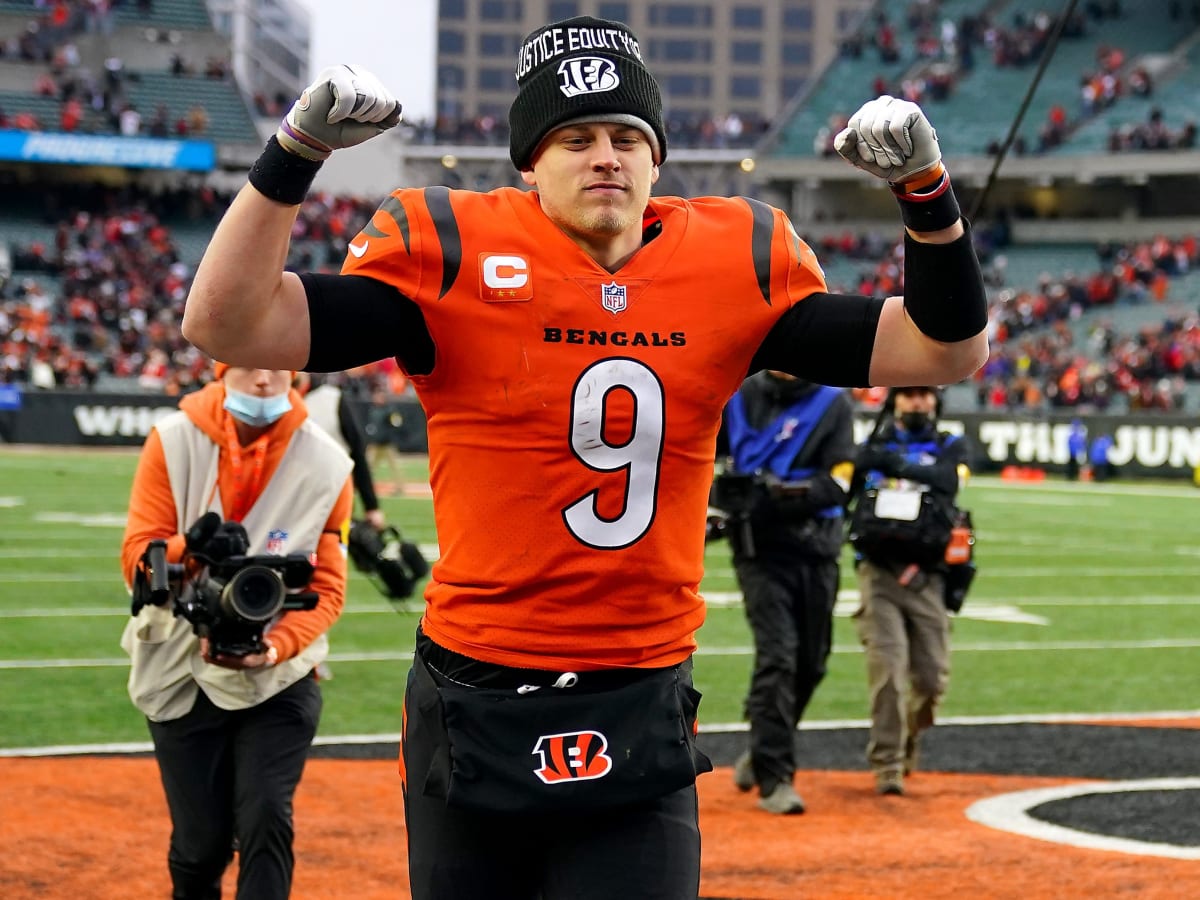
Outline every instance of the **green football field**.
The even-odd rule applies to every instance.
[[[963,503],[975,512],[979,576],[954,629],[951,685],[942,716],[985,718],[1196,711],[1200,674],[1200,544],[1195,526],[1200,490],[1186,482],[1010,483],[979,476],[962,492]],[[0,447],[0,749],[145,742],[147,728],[125,693],[127,661],[117,644],[129,609],[117,559],[136,452]],[[360,573],[352,572],[346,611],[331,633],[333,679],[325,684],[321,738],[396,735],[418,606],[397,612]],[[724,543],[710,544],[703,590],[711,606],[695,666],[704,726],[737,725],[752,658],[751,644]],[[810,722],[861,721],[867,716],[863,661],[849,617],[855,603],[854,579],[846,556],[829,673],[805,718]],[[388,517],[432,556],[437,552],[429,499],[414,492],[384,500]],[[402,477],[411,484],[425,484],[427,469],[423,457],[402,459],[399,472],[376,472],[379,480]]]

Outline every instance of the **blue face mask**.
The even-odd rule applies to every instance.
[[[226,397],[223,406],[232,416],[245,424],[255,427],[265,427],[277,421],[292,408],[288,393],[265,397],[247,394],[226,387]]]

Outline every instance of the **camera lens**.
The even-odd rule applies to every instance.
[[[274,570],[264,566],[249,566],[238,571],[232,576],[222,592],[221,604],[226,611],[249,621],[259,622],[269,620],[282,608],[286,593],[282,577]]]

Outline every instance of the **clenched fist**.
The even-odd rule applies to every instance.
[[[282,121],[276,134],[279,144],[291,153],[315,161],[323,161],[336,149],[355,146],[397,125],[401,118],[401,105],[373,74],[357,66],[338,65],[324,69],[303,92]]]
[[[936,133],[920,108],[911,102],[884,95],[864,104],[850,119],[847,126],[833,140],[837,152],[850,163],[893,184],[908,182],[933,169],[942,160]]]

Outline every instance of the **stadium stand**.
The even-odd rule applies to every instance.
[[[1080,18],[1078,35],[1065,33],[1044,73],[1041,84],[1031,102],[1020,132],[1030,150],[1044,149],[1040,133],[1056,105],[1066,112],[1068,131],[1105,110],[1117,108],[1125,102],[1126,92],[1121,86],[1140,57],[1172,47],[1179,37],[1179,28],[1166,17],[1128,12]],[[938,114],[949,113],[959,127],[971,126],[964,136],[964,152],[975,152],[1003,134],[987,133],[989,100],[1003,95],[1019,100],[1033,72],[1031,63],[1015,67],[984,62],[970,76],[961,80]],[[1091,81],[1109,65],[1119,91],[1111,107],[1097,99],[1093,108],[1086,108],[1081,96],[1083,80]],[[1025,22],[1045,13],[1045,0],[1012,0],[1002,9],[1009,25],[1015,25],[1020,16]],[[1107,55],[1114,50],[1122,61],[1105,62]],[[1015,103],[1007,113],[1017,111]]]
[[[769,140],[777,145],[775,152],[788,155],[827,155],[833,150],[829,142],[841,126],[840,122],[865,101],[876,95],[872,88],[878,79],[891,85],[913,62],[903,15],[906,4],[897,0],[885,0],[867,17],[856,31],[845,38],[838,56],[803,93],[792,101],[780,119],[785,123]]]
[[[1176,136],[1175,146],[1160,149],[1184,149],[1194,146],[1196,120],[1195,99],[1200,80],[1200,35],[1193,32],[1185,42],[1187,46],[1181,51],[1158,55],[1157,72],[1150,94],[1127,94],[1118,105],[1105,111],[1079,127],[1067,142],[1060,148],[1060,152],[1081,154],[1115,152],[1131,149],[1147,149],[1144,143],[1134,144],[1134,136],[1137,130],[1149,122],[1154,111],[1160,112],[1162,125],[1169,133]],[[1189,126],[1193,129],[1192,143],[1180,145]],[[1113,145],[1114,135],[1118,140],[1118,146]]]
[[[205,0],[131,0],[115,5],[112,12],[117,24],[134,26],[193,29],[212,29],[212,24]],[[0,13],[28,13],[36,7],[46,7],[50,4],[36,4],[28,0],[0,0]]]
[[[144,120],[148,122],[151,110],[166,109],[167,121],[188,120],[192,110],[200,106],[206,113],[205,127],[199,131],[189,126],[188,134],[199,134],[216,141],[257,142],[257,132],[248,108],[233,81],[209,78],[201,75],[175,75],[159,72],[133,73],[128,90],[128,97],[143,113]]]
[[[71,168],[19,173],[0,164],[6,200],[0,223],[0,380],[88,389],[184,392],[204,377],[205,362],[177,334],[181,306],[193,270],[229,197],[184,172],[145,180],[132,172],[108,172],[101,187]],[[1155,240],[1130,236],[1111,245],[1083,234],[1011,241],[1011,231],[982,221],[975,223],[992,303],[993,359],[975,380],[947,391],[948,408],[1058,408],[1078,404],[1109,408],[1200,410],[1200,272],[1196,228],[1163,223],[1170,254]],[[818,158],[841,116],[878,92],[920,82],[938,66],[955,74],[948,99],[921,98],[938,127],[948,157],[982,157],[986,141],[1002,135],[1033,72],[1033,63],[996,65],[997,32],[1037,20],[1045,4],[1030,0],[946,0],[921,4],[881,0],[844,41],[839,56],[783,116],[755,153]],[[220,66],[229,49],[212,30],[202,0],[157,0],[150,20],[139,15],[135,1],[120,5],[109,30],[66,31],[84,67],[120,58],[121,97],[139,109],[145,129],[159,108],[172,125],[198,105],[208,111],[203,135],[219,143],[259,145],[251,106]],[[1108,58],[1100,49],[1120,47],[1119,73],[1142,66],[1152,75],[1148,97],[1127,93],[1086,121],[1074,118],[1055,154],[1107,158],[1112,129],[1143,122],[1156,107],[1169,128],[1181,131],[1192,117],[1200,52],[1200,21],[1115,15],[1092,3],[1078,35],[1063,40],[1027,120],[1029,144],[1054,103],[1077,113],[1080,74]],[[895,225],[851,218],[836,224],[793,210],[797,227],[815,248],[833,290],[893,293],[903,288]],[[368,219],[377,199],[314,193],[300,212],[289,267],[332,270],[340,266],[346,240]],[[48,59],[0,58],[0,110],[29,112],[48,129],[59,128],[60,99],[36,93],[50,72],[63,76],[54,46]],[[0,39],[28,26],[31,3],[0,0]],[[120,125],[110,113],[87,104],[76,130],[109,134]],[[498,133],[470,122],[440,124],[465,144],[499,141]],[[1030,204],[1010,209],[1018,221],[1038,221],[1055,207]],[[413,130],[413,141],[428,140],[427,131]],[[1121,206],[1096,204],[1101,216]]]
[[[1174,151],[1193,151],[1199,16],[1176,10],[1099,0],[1077,5],[1078,13],[1067,24],[1025,117],[1015,154],[1030,157],[1008,167],[1023,173],[996,184],[975,229],[987,270],[992,308],[993,362],[971,383],[955,386],[946,395],[950,407],[1166,409],[1200,409],[1200,387],[1196,223],[1187,173],[1195,168],[1184,160],[1156,170],[1138,157],[1122,168],[1095,162],[1109,156],[1113,129],[1141,126],[1156,108]],[[785,198],[812,212],[820,234],[857,228],[849,210],[857,207],[875,229],[884,207],[836,171],[837,161],[818,163],[831,147],[812,137],[825,125],[830,139],[837,123],[882,86],[870,84],[874,68],[893,94],[919,100],[934,121],[967,207],[1023,99],[1062,6],[1038,0],[935,0],[921,4],[878,3],[854,36],[862,48],[839,56],[803,97],[798,97],[758,148]],[[892,290],[903,270],[898,258],[845,255],[826,239],[815,245],[831,287],[847,290]],[[895,23],[897,56],[885,70],[873,52],[872,31],[883,19]],[[1185,251],[1180,260],[1158,256],[1156,230]],[[1036,159],[1084,157],[1078,169],[1061,165],[1039,172]],[[1111,100],[1085,105],[1088,91],[1118,90]],[[1053,110],[1058,132],[1042,137]],[[1176,216],[1151,225],[1139,217]],[[936,75],[943,94],[931,90]]]
[[[797,156],[823,155],[831,150],[813,137],[848,115],[882,88],[902,97],[905,82],[917,83],[915,99],[928,104],[937,121],[954,123],[942,129],[943,148],[948,155],[978,155],[1005,136],[1007,123],[1015,115],[1054,22],[1045,0],[950,0],[926,5],[937,10],[922,21],[906,14],[913,4],[884,0],[849,42],[855,52],[843,52],[786,112],[768,147],[772,152]],[[1110,4],[1081,4],[1095,13],[1078,13],[1074,26],[1066,29],[1025,116],[1019,135],[1027,152],[1039,149],[1039,134],[1054,107],[1060,107],[1070,126],[1066,134],[1097,116],[1107,120],[1126,104],[1127,90],[1114,106],[1100,107],[1087,115],[1080,110],[1081,79],[1100,70],[1105,51],[1116,50],[1121,61],[1114,74],[1121,79],[1142,63],[1165,81],[1180,81],[1180,96],[1195,88],[1194,69],[1176,59],[1184,55],[1192,67],[1196,59],[1187,53],[1198,39],[1196,23],[1176,21],[1166,16],[1129,11],[1102,13]],[[882,19],[894,25],[896,57],[883,59],[875,37]],[[949,88],[944,97],[928,90],[932,75],[950,73]],[[1097,152],[1098,146],[1094,137],[1077,152]],[[1132,110],[1129,119],[1141,117]]]
[[[42,8],[0,0],[0,108],[1,126],[22,130],[69,131],[86,134],[119,134],[162,137],[198,137],[220,143],[251,146],[260,143],[249,106],[228,71],[229,44],[214,31],[204,0],[167,0],[122,3],[98,20],[81,4]]]

